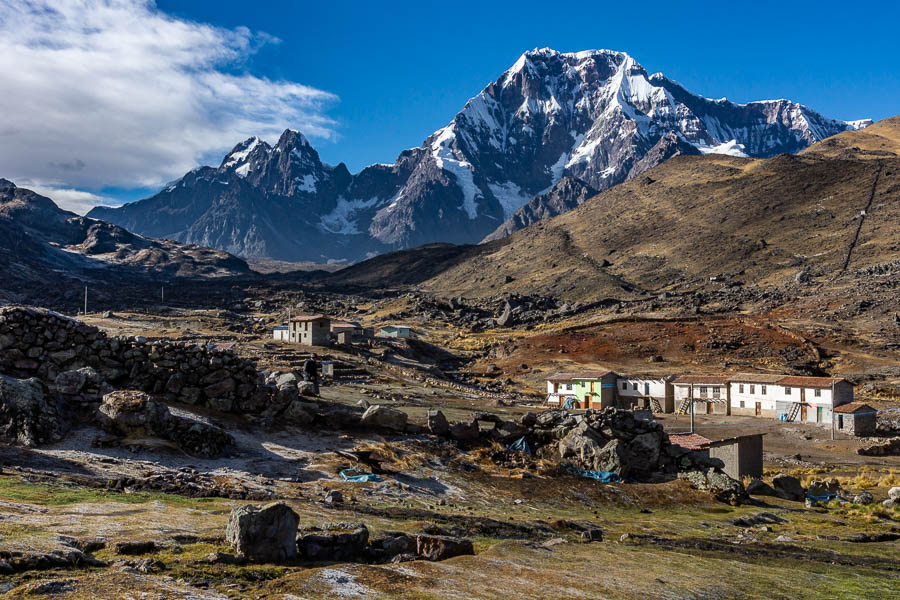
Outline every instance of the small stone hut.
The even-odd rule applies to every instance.
[[[877,411],[872,407],[862,402],[852,402],[838,406],[833,409],[833,424],[835,431],[856,437],[864,437],[874,435],[876,430],[877,420]]]

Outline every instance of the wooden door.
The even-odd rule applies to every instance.
[[[807,406],[804,404],[802,404],[800,409],[801,421],[806,421],[807,419]]]
[[[755,416],[761,416],[761,402],[756,402],[755,405]]]

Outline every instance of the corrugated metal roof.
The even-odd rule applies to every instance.
[[[314,314],[312,315],[298,315],[291,318],[291,322],[302,322],[320,320],[329,318],[322,314]]]
[[[611,371],[584,371],[580,372],[567,372],[557,373],[547,378],[548,381],[569,381],[577,379],[598,379],[613,372]]]
[[[749,383],[772,384],[776,383],[781,379],[786,377],[782,374],[750,373],[736,373],[729,376],[729,381],[739,383]]]
[[[863,402],[852,402],[841,405],[834,408],[833,411],[837,413],[850,414],[858,412],[876,412],[874,408]]]
[[[841,378],[813,377],[798,376],[784,376],[775,383],[781,385],[795,387],[824,388],[829,388],[834,384],[845,380]]]
[[[717,385],[726,384],[728,381],[728,377],[723,375],[681,375],[672,382],[678,384],[710,384]]]

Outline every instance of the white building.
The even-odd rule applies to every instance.
[[[576,384],[573,373],[557,373],[547,379],[547,403],[561,407],[565,406],[566,402],[569,398],[576,399]]]
[[[683,413],[690,413],[692,401],[694,414],[730,414],[728,377],[721,375],[683,375],[673,380],[674,396],[674,403],[677,411]]]
[[[407,339],[411,337],[412,333],[410,327],[403,325],[386,325],[378,328],[378,336],[383,337],[402,338]]]
[[[662,377],[655,375],[622,375],[617,378],[616,388],[620,406],[635,406],[639,408],[668,413],[674,412],[674,392],[672,382],[673,376]]]
[[[731,405],[731,414],[738,415],[746,415],[777,418],[778,412],[776,397],[778,397],[777,382],[786,376],[775,374],[754,374],[740,373],[729,376],[729,382]]]
[[[831,423],[833,408],[853,401],[854,392],[852,384],[841,378],[796,376],[790,376],[775,374],[752,374],[741,373],[728,376],[729,395],[731,414],[775,418],[788,421],[799,421],[815,423]]]
[[[289,327],[286,325],[274,327],[273,332],[273,339],[277,341],[279,340],[288,341],[289,339]]]

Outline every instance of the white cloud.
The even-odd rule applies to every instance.
[[[230,30],[174,18],[159,11],[151,0],[1,0],[0,7],[0,175],[21,185],[30,182],[72,209],[88,197],[73,194],[81,189],[97,190],[107,186],[130,188],[158,186],[189,171],[205,156],[224,152],[251,134],[274,139],[286,126],[298,129],[310,137],[332,138],[334,122],[324,114],[324,108],[337,99],[332,94],[290,81],[274,81],[241,71],[242,62],[261,45],[278,40],[243,28]]]
[[[40,183],[21,185],[37,193],[50,198],[61,208],[83,215],[92,208],[98,206],[115,206],[122,203],[111,198],[86,191],[68,188],[46,187]]]

